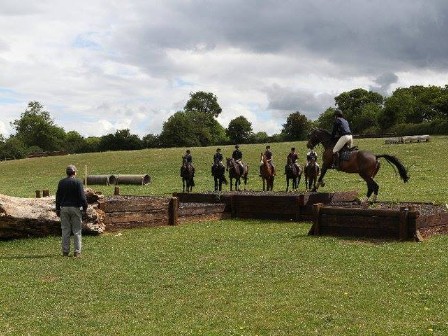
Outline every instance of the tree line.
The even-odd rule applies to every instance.
[[[136,150],[146,148],[181,147],[189,147],[245,143],[261,143],[305,140],[310,130],[316,127],[332,130],[333,114],[336,108],[341,109],[350,123],[353,133],[362,136],[408,135],[427,134],[448,134],[448,84],[444,87],[432,86],[414,86],[396,89],[391,96],[385,97],[378,93],[359,88],[335,96],[335,107],[329,107],[315,120],[310,120],[298,110],[289,114],[280,133],[269,136],[266,132],[253,132],[252,123],[243,116],[232,119],[226,129],[215,119],[223,112],[214,93],[201,91],[190,93],[189,99],[182,110],[169,117],[164,123],[160,134],[148,134],[140,138],[128,129],[124,129],[99,137],[84,137],[75,131],[67,131],[55,124],[49,112],[37,101],[31,101],[19,118],[11,123],[15,133],[7,138],[0,135],[0,158],[23,158],[34,152],[65,151],[69,153],[80,153],[122,150]]]

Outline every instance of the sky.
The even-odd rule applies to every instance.
[[[233,118],[244,116],[251,122],[254,132],[279,133],[289,114],[298,111],[313,121],[329,107],[334,107],[334,97],[343,92],[361,88],[389,95],[397,88],[415,85],[431,85],[444,86],[448,84],[448,0],[284,0],[280,1],[260,0],[126,0],[80,0],[72,1],[50,0],[0,0],[0,133],[7,137],[15,132],[10,123],[20,118],[31,100],[41,103],[57,125],[85,136],[102,136],[125,128],[138,135],[160,134],[164,122],[177,111],[182,111],[192,92],[203,91],[215,94],[223,111],[217,119],[225,129]]]

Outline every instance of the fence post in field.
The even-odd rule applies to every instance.
[[[313,205],[313,224],[314,230],[313,234],[315,235],[319,235],[320,218],[320,214],[321,208],[323,204],[321,203],[317,203]]]
[[[176,197],[172,197],[169,204],[169,225],[177,225],[178,223],[178,215],[179,203],[179,199]]]

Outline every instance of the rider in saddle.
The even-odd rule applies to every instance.
[[[333,168],[339,168],[339,151],[347,144],[349,148],[353,147],[353,138],[348,121],[344,117],[342,112],[340,109],[336,109],[334,113],[335,118],[333,126],[332,134],[332,138],[337,141],[333,149]]]
[[[216,152],[213,157],[212,174],[213,176],[213,167],[215,166],[219,166],[224,167],[223,162],[223,156],[220,148],[217,148]]]
[[[268,146],[267,144],[266,149],[263,155],[267,162],[271,165],[273,173],[273,176],[275,176],[275,167],[273,163],[273,155],[269,145]],[[261,177],[262,175],[262,171],[263,161],[261,161],[260,164],[260,172],[259,176]]]
[[[306,158],[307,162],[306,166],[307,168],[309,164],[313,159],[314,161],[316,166],[319,167],[318,163],[317,162],[317,155],[313,148],[307,153]]]
[[[295,165],[296,169],[299,170],[298,155],[296,152],[296,151],[295,147],[292,147],[290,152],[287,157],[287,163],[285,167],[285,174],[287,173],[286,170],[287,169],[289,164],[291,163]]]
[[[235,145],[235,149],[232,154],[232,158],[240,165],[241,171],[242,172],[244,171],[244,167],[242,161],[242,155],[243,155],[239,148],[239,145]]]
[[[182,161],[181,174],[182,177],[182,170],[187,164],[191,165],[193,171],[193,175],[194,177],[195,169],[192,163],[192,157],[191,153],[189,149],[187,149],[185,153],[182,157]]]

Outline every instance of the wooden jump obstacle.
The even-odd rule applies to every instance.
[[[206,220],[217,220],[229,218],[249,218],[283,220],[313,223],[309,235],[329,235],[408,240],[421,240],[434,234],[448,233],[448,213],[444,207],[414,203],[401,206],[394,203],[389,210],[382,206],[375,209],[363,209],[354,202],[357,196],[357,192],[319,193],[307,193],[303,194],[271,192],[267,193],[226,192],[197,194],[189,193],[177,193],[170,197],[136,196],[116,196],[97,198],[90,231],[98,233],[138,227],[150,227],[166,225],[176,225],[188,222],[196,222]],[[22,236],[42,236],[51,231],[46,227],[60,229],[59,220],[51,209],[50,199],[40,198],[47,203],[50,213],[47,220],[24,219],[27,225],[13,225],[22,221],[18,218],[3,216],[0,222],[0,237],[15,238]]]

